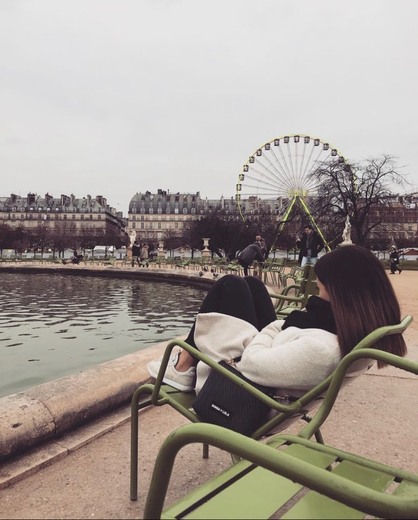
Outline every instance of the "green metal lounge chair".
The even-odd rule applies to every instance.
[[[179,346],[186,350],[197,359],[201,360],[214,369],[218,370],[264,402],[276,413],[271,417],[250,436],[257,439],[288,426],[290,421],[301,418],[310,421],[310,417],[306,414],[319,404],[332,379],[332,375],[297,399],[290,399],[286,402],[276,400],[262,393],[241,379],[222,367],[217,363],[183,341],[176,339],[168,344],[162,359],[161,367],[157,378],[154,384],[145,384],[139,387],[134,393],[131,406],[131,452],[130,475],[130,494],[131,500],[136,500],[138,493],[138,466],[139,410],[151,405],[160,406],[168,404],[193,423],[201,422],[199,418],[191,407],[195,396],[195,392],[182,392],[162,382],[165,371],[173,348]],[[412,321],[412,316],[406,316],[399,325],[382,327],[372,332],[356,345],[354,351],[374,346],[382,337],[393,334],[403,333]],[[323,442],[319,428],[314,433],[317,442]],[[204,444],[202,457],[207,458],[208,454],[208,447]]]
[[[302,277],[298,283],[288,285],[283,289],[281,293],[276,293],[270,292],[278,319],[283,319],[294,310],[300,310],[305,307],[309,297],[318,293],[318,289],[314,269],[309,264],[304,268]]]
[[[328,417],[350,365],[361,358],[380,360],[418,376],[418,363],[375,349],[366,348],[352,352],[343,359],[335,372],[322,404],[310,423],[297,435],[277,435],[266,444],[220,427],[203,423],[187,425],[172,433],[163,444],[157,458],[144,513],[144,519],[169,518],[241,518],[295,518],[300,519],[311,518],[354,519],[372,515],[379,518],[418,518],[418,474],[393,467],[326,445],[309,440]],[[173,463],[177,453],[183,446],[192,442],[207,443],[239,456],[241,460],[173,505],[162,511]]]
[[[289,271],[284,272],[282,276],[282,284],[285,286],[291,283],[298,284],[299,284],[301,280],[305,277],[305,267],[302,267],[298,265],[294,265],[290,267]]]
[[[285,273],[286,264],[287,258],[278,258],[266,262],[261,270],[263,280],[265,284],[270,284],[274,286],[280,287],[282,284],[282,280]]]

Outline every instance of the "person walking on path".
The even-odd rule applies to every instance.
[[[149,246],[145,243],[143,243],[140,250],[140,255],[141,265],[146,265],[148,268],[148,261],[149,255],[148,250],[149,252]]]
[[[136,238],[132,246],[132,266],[133,268],[136,262],[138,264],[138,268],[140,265],[140,259],[139,261],[140,253],[140,244],[139,244],[137,239]]]
[[[304,232],[301,239],[296,243],[300,250],[301,262],[301,267],[304,267],[306,264],[315,265],[318,259],[318,253],[324,248],[324,244],[318,233],[314,231],[312,225],[309,224],[304,227]]]
[[[394,245],[393,247],[392,245],[389,258],[390,260],[390,274],[395,274],[398,270],[400,275],[402,271],[402,270],[399,266],[400,259],[399,256],[399,252]]]
[[[257,241],[248,246],[238,254],[238,263],[243,267],[244,271],[244,276],[248,276],[248,269],[252,264],[256,260],[260,262],[264,262],[264,257],[262,251],[258,242]]]

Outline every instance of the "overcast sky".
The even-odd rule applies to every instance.
[[[418,189],[418,103],[417,32],[418,6],[417,0],[209,0],[0,0],[0,145],[1,197],[14,193],[24,196],[30,191],[43,195],[48,192],[54,196],[73,193],[76,197],[104,195],[110,205],[127,214],[129,201],[136,192],[155,191],[160,188],[176,192],[197,192],[210,198],[233,197],[238,174],[255,149],[276,137],[298,133],[320,138],[336,147],[348,160],[357,161],[385,153],[397,156],[399,165],[414,189]]]

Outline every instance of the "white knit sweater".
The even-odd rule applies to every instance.
[[[268,325],[260,332],[246,321],[219,313],[206,313],[197,315],[196,327],[194,337],[197,348],[203,353],[218,361],[243,356],[236,366],[241,373],[256,383],[277,388],[279,393],[288,390],[295,394],[299,391],[307,390],[318,384],[334,370],[341,359],[341,355],[337,336],[324,330],[312,328],[302,329],[291,327],[281,330],[284,320],[278,320]],[[200,390],[208,375],[210,368],[198,362],[196,392]]]

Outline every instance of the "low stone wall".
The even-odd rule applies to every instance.
[[[146,368],[148,361],[162,355],[166,342],[154,346],[93,367],[75,375],[63,377],[31,388],[23,392],[0,398],[0,460],[12,457],[100,416],[130,401],[133,393],[139,385],[148,381],[149,377]]]
[[[0,272],[17,273],[47,273],[106,277],[130,279],[136,279],[151,280],[185,284],[192,284],[198,287],[209,288],[215,281],[211,273],[206,273],[202,278],[197,270],[187,270],[163,269],[156,266],[148,268],[138,268],[107,266],[103,266],[87,267],[76,265],[46,264],[31,264],[22,262],[17,264],[6,264],[0,263]]]

